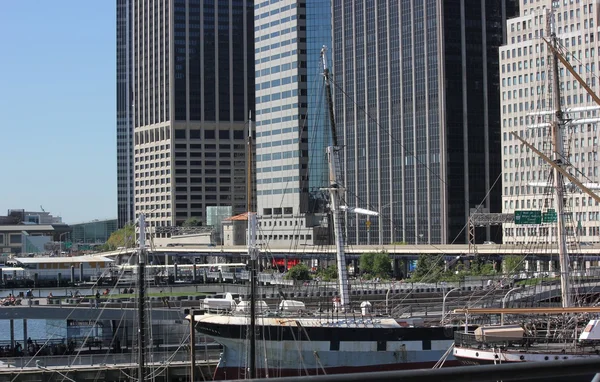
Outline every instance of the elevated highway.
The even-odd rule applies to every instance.
[[[415,259],[422,255],[444,255],[449,257],[464,256],[479,256],[497,258],[507,255],[530,255],[542,259],[558,256],[558,250],[553,244],[539,245],[515,245],[493,244],[470,246],[466,244],[442,245],[425,244],[421,245],[379,245],[347,246],[345,250],[347,259],[358,259],[363,253],[372,252],[387,252],[392,258],[401,259]],[[178,245],[180,246],[152,247],[150,253],[178,256],[208,256],[231,257],[244,257],[247,253],[247,248],[242,246]],[[262,246],[260,251],[270,258],[331,259],[335,258],[335,246],[316,246],[301,245],[293,247],[289,246],[285,247]],[[569,248],[570,256],[581,257],[591,260],[600,260],[600,244],[591,245],[573,246]],[[127,257],[136,251],[133,249],[100,253],[100,255],[112,258]]]

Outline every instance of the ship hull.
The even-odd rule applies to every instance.
[[[561,362],[565,360],[588,359],[596,359],[600,361],[600,355],[596,354],[574,354],[567,352],[545,352],[541,351],[537,352],[517,351],[502,351],[491,349],[478,349],[470,348],[456,347],[453,351],[454,359],[461,365],[468,366],[472,365],[476,366],[481,365],[529,363],[532,362],[542,362],[546,363],[557,362]],[[590,382],[594,377],[594,375],[579,375],[581,376],[559,377],[552,378],[544,377],[542,380],[552,382],[576,382],[581,381]]]
[[[257,323],[257,339],[256,348],[258,376],[265,377],[293,376],[431,368],[443,357],[453,343],[454,328],[440,327],[402,327],[393,319],[374,319],[370,320],[354,319],[258,318]],[[207,315],[195,317],[196,329],[201,333],[211,337],[223,346],[223,351],[214,377],[218,379],[234,379],[245,378],[248,365],[249,342],[247,338],[248,323],[245,317]],[[453,366],[457,364],[451,354],[443,366]]]
[[[297,368],[290,369],[262,368],[257,369],[257,378],[291,377],[295,376],[314,375],[323,375],[356,373],[406,370],[423,369],[430,369],[437,363],[433,361],[430,362],[397,363],[393,364],[364,366],[356,366],[330,367],[322,369],[314,369],[300,370]],[[245,368],[237,367],[218,367],[213,377],[217,380],[242,379],[248,377],[248,373]],[[457,360],[449,360],[444,363],[444,367],[458,366],[461,365]]]

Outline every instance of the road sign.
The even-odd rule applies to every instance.
[[[542,222],[545,223],[553,223],[557,222],[557,214],[555,210],[553,209],[548,209],[542,216]]]
[[[515,224],[541,224],[542,219],[542,215],[540,210],[523,210],[521,211],[515,211]]]

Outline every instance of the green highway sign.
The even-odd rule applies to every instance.
[[[557,214],[555,210],[553,209],[548,209],[542,216],[542,222],[545,223],[553,223],[557,222]]]
[[[541,224],[542,219],[542,215],[540,210],[522,210],[520,211],[516,210],[514,216],[515,224]]]

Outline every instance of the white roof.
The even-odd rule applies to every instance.
[[[78,263],[101,262],[113,262],[113,260],[103,256],[96,256],[92,255],[90,256],[85,256],[63,257],[35,257],[15,258],[15,260],[22,264],[37,264],[60,263]]]

